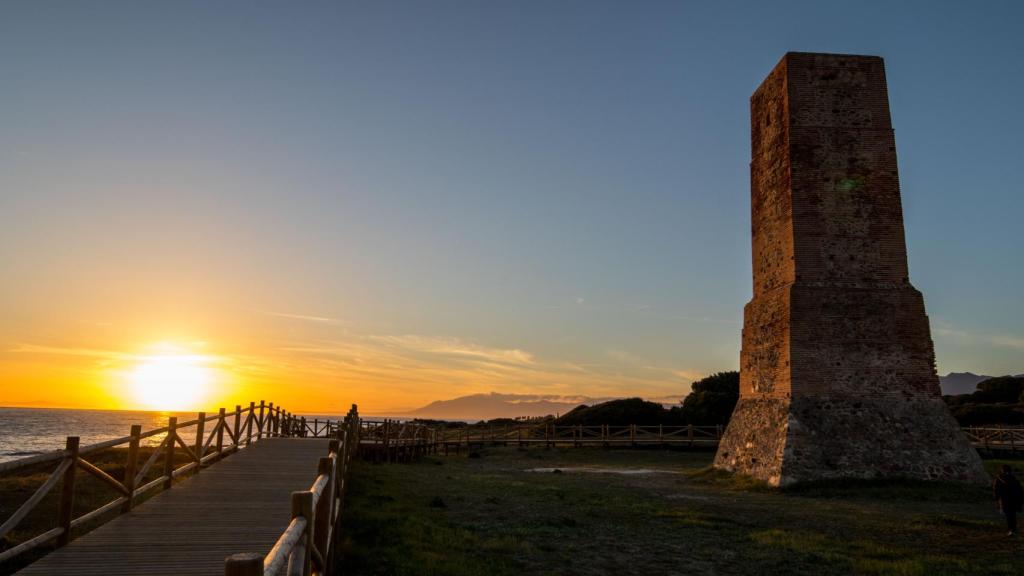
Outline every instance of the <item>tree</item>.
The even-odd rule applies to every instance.
[[[728,371],[713,374],[693,383],[691,393],[682,401],[682,411],[688,423],[699,425],[727,424],[739,397],[739,371]]]
[[[976,392],[972,394],[974,403],[1014,403],[1018,402],[1024,389],[1024,377],[1003,376],[988,379],[978,383]]]

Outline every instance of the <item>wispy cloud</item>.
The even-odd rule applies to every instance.
[[[331,324],[340,324],[343,320],[327,317],[280,312],[270,311],[259,311],[263,314],[270,316],[316,323]]]
[[[458,338],[444,337],[432,337],[417,335],[398,335],[396,336],[370,336],[371,340],[402,349],[411,350],[432,354],[458,356],[477,358],[494,362],[529,365],[533,363],[533,355],[528,352],[518,349],[504,349],[487,347],[467,342]]]
[[[985,345],[1015,349],[1024,350],[1024,337],[1014,335],[1000,334],[992,334],[980,333],[967,330],[959,329],[948,323],[940,320],[935,320],[935,327],[932,328],[933,334]]]
[[[691,322],[710,323],[737,326],[742,325],[739,320],[724,319],[698,315],[687,315],[676,315],[670,316],[671,319],[678,320],[682,320]]]
[[[73,356],[89,357],[101,359],[127,359],[134,358],[134,355],[118,351],[81,347],[46,346],[27,343],[15,344],[8,352],[20,354]]]
[[[681,378],[690,382],[693,382],[700,379],[704,377],[704,373],[694,370],[674,370],[672,373],[680,378]]]
[[[330,340],[292,342],[277,349],[279,365],[302,372],[333,377],[357,387],[368,386],[383,395],[397,396],[404,406],[387,406],[378,408],[408,408],[434,399],[493,391],[503,393],[534,394],[549,397],[579,397],[583,391],[590,397],[652,396],[661,397],[687,393],[687,385],[671,367],[657,368],[644,359],[612,352],[606,363],[585,363],[541,358],[520,347],[500,348],[453,337],[409,334],[393,335],[350,335]]]

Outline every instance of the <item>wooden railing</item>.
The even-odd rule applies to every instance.
[[[464,447],[487,445],[516,445],[521,447],[540,445],[547,447],[566,446],[576,447],[591,446],[662,446],[713,447],[718,445],[724,431],[723,425],[560,425],[545,423],[541,424],[518,424],[498,426],[474,425],[457,428],[429,428],[421,434],[426,438],[427,450],[431,452],[442,450],[447,454],[451,450],[460,451]],[[1024,448],[1024,427],[963,427],[962,431],[971,443],[978,449],[1015,451]],[[390,429],[394,430],[397,423],[392,423]]]
[[[361,420],[360,445],[363,459],[379,462],[387,462],[408,461],[414,457],[432,450],[439,437],[439,431],[424,425],[387,419],[377,419],[375,420]]]
[[[333,573],[340,541],[340,523],[349,465],[360,444],[361,425],[356,406],[354,404],[344,421],[335,426],[327,456],[319,460],[316,479],[308,490],[292,493],[292,520],[268,554],[242,553],[228,557],[225,561],[225,576],[269,576],[283,574],[294,576],[328,575]]]
[[[988,450],[1008,450],[1012,452],[1024,448],[1024,427],[966,427],[962,430],[968,439],[976,448]]]
[[[311,431],[302,419],[274,404],[251,402],[248,407],[236,406],[234,411],[228,412],[222,407],[215,416],[200,412],[196,419],[182,422],[169,416],[167,426],[143,432],[140,425],[132,425],[129,435],[81,447],[77,436],[67,436],[65,449],[12,461],[0,463],[0,474],[56,462],[56,467],[42,484],[0,527],[0,539],[18,526],[59,483],[60,489],[56,527],[19,543],[0,553],[1,563],[55,540],[58,547],[68,544],[73,529],[111,512],[127,513],[143,495],[158,489],[172,489],[174,479],[191,472],[199,472],[201,468],[267,437],[294,436],[325,435],[338,426],[328,421],[321,427],[318,422]],[[94,477],[116,494],[116,498],[76,518],[73,513],[76,493],[76,474],[79,469]],[[87,459],[90,455],[121,446],[127,446],[125,469],[122,479],[115,478]],[[164,435],[140,467],[140,453],[143,440]],[[149,479],[151,469],[163,457],[161,474]],[[183,431],[195,427],[191,443],[183,437]],[[185,455],[185,464],[175,467],[180,455]],[[207,432],[206,425],[210,423],[214,424]]]
[[[438,430],[434,443],[447,451],[451,448],[460,449],[465,446],[493,444],[526,446],[541,445],[548,447],[563,446],[581,447],[586,446],[640,446],[644,445],[679,446],[716,446],[723,432],[722,425],[709,426],[687,425],[678,426],[660,425],[647,426],[643,425],[573,425],[535,424],[531,425],[490,426],[472,426],[461,428]]]

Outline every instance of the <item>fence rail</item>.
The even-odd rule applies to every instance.
[[[522,447],[541,444],[546,447],[567,446],[575,447],[590,446],[716,446],[724,430],[722,426],[707,426],[687,425],[679,426],[657,425],[576,425],[534,424],[530,425],[519,425],[459,428],[438,431],[433,442],[447,453],[451,449],[458,450],[475,445],[514,445]]]
[[[245,407],[238,405],[229,413],[223,407],[215,414],[198,413],[197,418],[183,422],[169,416],[167,426],[143,432],[140,425],[131,426],[129,435],[81,447],[78,436],[67,436],[65,449],[11,461],[0,463],[0,474],[56,462],[56,467],[30,497],[0,525],[0,540],[8,535],[59,485],[59,498],[56,527],[19,543],[0,552],[0,564],[51,542],[61,547],[69,543],[72,530],[110,512],[128,513],[142,495],[160,489],[171,489],[175,479],[191,472],[198,473],[203,468],[264,438],[277,437],[326,437],[340,429],[337,422],[315,420],[311,427],[306,421],[279,406],[261,401]],[[80,471],[96,478],[113,493],[114,499],[75,518],[76,478]],[[86,458],[104,450],[127,446],[125,466],[122,478],[113,477]],[[164,436],[143,462],[140,457],[143,439]],[[150,479],[150,473],[162,458],[159,476]],[[177,466],[183,454],[185,463]]]
[[[646,446],[685,447],[716,447],[725,431],[723,425],[560,425],[548,423],[499,425],[495,426],[473,425],[456,428],[442,428],[392,420],[363,420],[363,448],[369,459],[376,461],[403,461],[419,453],[460,453],[462,449],[486,445],[564,447],[599,446],[603,447]],[[1024,427],[966,427],[961,430],[971,443],[978,449],[1016,451],[1024,448]]]
[[[1024,427],[966,427],[961,429],[970,442],[977,448],[989,451],[1006,451],[1015,452],[1019,449],[1024,448]]]
[[[269,576],[281,574],[292,576],[319,576],[333,573],[340,542],[340,524],[349,465],[359,446],[362,427],[355,405],[342,422],[334,427],[327,456],[319,460],[317,475],[309,489],[291,493],[292,518],[290,523],[266,556],[256,553],[241,553],[230,556],[225,561],[225,575],[230,576]],[[315,426],[311,433],[316,434]],[[328,424],[326,430],[332,429]]]

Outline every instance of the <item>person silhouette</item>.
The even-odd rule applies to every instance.
[[[1017,515],[1024,503],[1024,490],[1009,464],[1003,464],[1000,472],[993,481],[992,490],[998,506],[1005,518],[1009,532],[1007,536],[1015,536],[1017,532]]]

